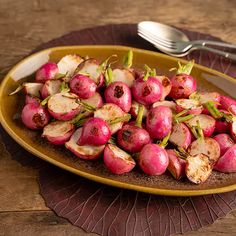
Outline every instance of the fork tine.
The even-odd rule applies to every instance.
[[[156,43],[156,41],[155,41],[151,38],[147,36],[140,32],[138,32],[138,35],[154,45],[156,47],[160,46],[160,47],[164,49],[165,47],[165,50],[171,50],[172,52],[173,49],[169,47],[166,47],[168,46],[161,44],[163,43]]]
[[[138,28],[139,30],[148,34],[152,34],[153,36],[154,37],[160,39],[160,40],[170,44],[176,44],[176,42],[171,39],[169,39],[166,37],[164,38],[149,31],[147,29],[140,26],[138,26]]]
[[[166,44],[165,42],[161,41],[158,40],[153,37],[152,35],[144,33],[140,31],[138,31],[138,33],[141,37],[145,38],[145,39],[153,44],[162,46],[163,47],[171,49],[176,49],[175,45]]]

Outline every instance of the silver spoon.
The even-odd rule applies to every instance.
[[[207,47],[207,45],[218,46],[232,48],[236,49],[236,45],[231,44],[222,42],[206,40],[200,40],[190,41],[188,37],[181,31],[169,26],[155,22],[147,21],[138,23],[138,34],[143,38],[151,43],[157,48],[162,51],[170,55],[179,57],[184,56],[190,53],[191,51],[199,49],[202,50],[206,50],[220,55],[231,59],[236,60],[236,54],[230,53],[225,52],[214,48]]]

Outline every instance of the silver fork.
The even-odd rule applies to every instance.
[[[231,48],[235,48],[236,50],[236,45],[221,42],[205,40],[189,41],[177,41],[170,39],[166,37],[166,38],[160,36],[156,33],[151,32],[138,25],[138,35],[139,35],[143,38],[151,43],[157,48],[162,51],[168,54],[173,56],[180,57],[184,56],[190,53],[191,51],[196,50],[204,50],[212,52],[230,59],[235,60],[236,60],[236,54],[231,53],[222,51],[214,48],[207,47],[206,45],[210,45],[221,46]],[[166,33],[162,35],[166,35]],[[176,39],[176,34],[175,37]]]

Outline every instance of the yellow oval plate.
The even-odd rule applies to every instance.
[[[0,92],[0,120],[3,126],[12,138],[24,148],[33,154],[59,167],[91,180],[112,186],[155,194],[177,196],[191,196],[225,192],[235,190],[236,188],[236,173],[232,174],[225,174],[214,171],[210,178],[203,184],[199,185],[195,185],[186,180],[177,181],[173,179],[169,173],[159,176],[146,176],[137,169],[125,175],[112,175],[103,165],[101,159],[94,161],[83,161],[76,157],[63,147],[60,147],[49,144],[40,137],[40,133],[26,129],[21,123],[19,119],[13,119],[19,116],[24,97],[21,95],[8,96],[18,85],[27,79],[43,64],[50,60],[56,62],[65,55],[70,54],[78,54],[82,56],[88,55],[95,58],[102,60],[113,54],[117,54],[121,59],[131,48],[122,46],[67,46],[65,47],[56,47],[41,51],[30,56],[21,61],[13,68],[9,72],[1,83]],[[224,94],[228,94],[232,96],[236,88],[236,81],[232,78],[219,72],[213,70],[200,65],[195,65],[192,74],[197,80],[198,86],[198,90],[217,91]],[[175,67],[178,60],[185,64],[186,61],[154,52],[132,48],[134,53],[134,61],[133,63],[135,67],[141,67],[145,64],[157,68],[158,74],[169,74],[169,69]]]

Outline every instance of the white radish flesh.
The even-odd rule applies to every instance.
[[[178,99],[175,101],[177,105],[176,108],[177,113],[178,113],[184,110],[188,110],[189,111],[185,114],[190,114],[197,115],[201,114],[202,110],[203,112],[203,107],[200,103],[199,101],[192,99]]]
[[[78,157],[82,159],[88,160],[92,160],[96,159],[101,156],[103,151],[105,147],[105,145],[99,146],[93,146],[87,145],[79,146],[77,143],[82,133],[82,128],[78,128],[71,137],[69,141],[65,143],[66,148],[68,149]]]
[[[41,90],[41,95],[43,99],[44,99],[49,96],[53,95],[60,92],[60,87],[62,83],[60,80],[50,80],[46,81]]]
[[[176,112],[176,103],[172,101],[166,101],[168,100],[164,101],[158,101],[154,103],[153,102],[152,108],[159,106],[165,106],[169,107],[172,111],[172,112]]]
[[[25,94],[37,97],[40,97],[40,90],[42,89],[43,85],[43,83],[35,83],[27,82],[29,83],[24,83],[23,85],[23,89],[25,93]]]
[[[134,72],[133,74],[130,70],[126,69],[120,69],[116,68],[118,69],[114,69],[112,73],[112,82],[122,82],[126,84],[131,88],[135,79]]]

